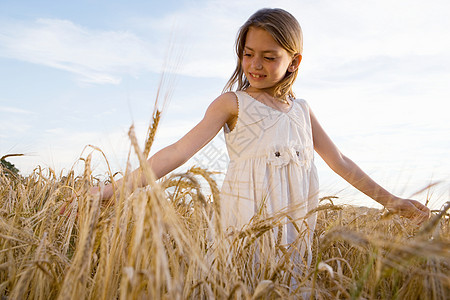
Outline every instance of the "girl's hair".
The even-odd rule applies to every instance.
[[[238,33],[235,48],[238,59],[236,67],[234,72],[224,88],[224,92],[232,90],[237,83],[237,90],[243,90],[250,86],[249,82],[243,71],[242,62],[247,33],[250,27],[262,28],[268,32],[280,46],[284,48],[290,55],[302,54],[303,46],[303,40],[301,27],[295,17],[288,12],[282,9],[273,9],[265,8],[259,10],[250,17],[239,30]],[[292,86],[298,74],[298,68],[293,72],[287,71],[285,77],[275,87],[275,96],[284,99],[288,96],[295,99],[295,96],[292,90]]]

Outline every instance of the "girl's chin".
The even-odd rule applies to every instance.
[[[262,89],[260,88],[265,88],[267,87],[267,83],[263,82],[265,80],[254,80],[252,77],[249,81],[250,85],[256,88]]]

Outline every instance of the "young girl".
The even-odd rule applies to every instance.
[[[297,75],[302,57],[302,31],[296,19],[289,13],[281,9],[261,9],[249,18],[239,31],[236,43],[237,66],[222,94],[210,104],[201,122],[178,141],[153,155],[147,162],[158,179],[184,163],[211,140],[223,127],[230,161],[221,192],[222,221],[225,227],[232,226],[240,230],[260,208],[267,215],[284,208],[291,208],[293,219],[300,218],[318,205],[318,177],[313,161],[314,150],[320,155],[330,168],[358,189],[391,211],[415,220],[419,223],[429,218],[430,210],[417,201],[399,198],[391,194],[376,183],[352,161],[341,153],[322,128],[306,102],[295,98],[292,87]],[[282,229],[283,243],[291,243],[296,237],[295,227],[286,225]],[[140,170],[135,170],[130,176],[142,186],[146,185],[145,179],[140,174]],[[109,185],[102,191],[102,199],[109,199],[113,194],[113,186]],[[314,230],[316,219],[313,214],[307,221],[310,232]],[[235,86],[238,91],[232,92]]]

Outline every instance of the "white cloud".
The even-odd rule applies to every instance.
[[[83,27],[68,20],[52,19],[39,19],[33,22],[2,23],[0,27],[0,56],[20,60],[64,70],[76,74],[81,81],[93,83],[110,83],[115,84],[119,83],[123,74],[135,74],[143,70],[153,70],[158,71],[160,64],[157,59],[153,58],[156,46],[147,43],[133,33],[122,31],[95,30]]]
[[[0,106],[0,130],[2,134],[0,137],[7,140],[12,137],[25,134],[28,130],[32,128],[30,116],[35,116],[35,113],[24,109],[11,106]],[[1,146],[1,140],[0,143]],[[1,150],[5,149],[0,149]]]
[[[0,106],[0,112],[10,113],[15,114],[24,114],[28,115],[29,114],[33,114],[33,112],[19,108],[8,106]]]

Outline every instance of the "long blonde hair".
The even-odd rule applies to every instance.
[[[291,56],[298,54],[302,55],[303,45],[303,37],[301,28],[295,17],[285,10],[277,8],[273,9],[265,8],[259,10],[250,17],[241,27],[238,32],[235,46],[235,50],[238,58],[236,67],[234,72],[224,88],[224,92],[231,91],[237,83],[237,90],[243,90],[250,86],[249,82],[243,71],[242,62],[247,33],[250,27],[262,28],[268,32],[280,46],[284,48]],[[298,73],[298,68],[293,72],[287,71],[285,77],[275,87],[275,97],[283,99],[287,97],[295,98],[292,88]]]

